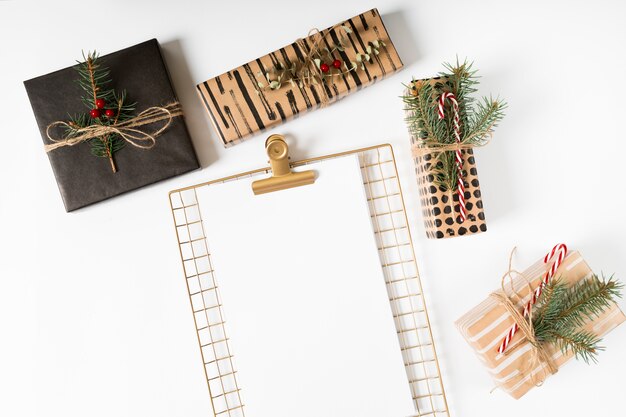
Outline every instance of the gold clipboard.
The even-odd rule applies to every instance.
[[[393,150],[390,143],[293,162],[286,161],[288,168],[314,164],[319,161],[351,155],[358,155],[371,218],[389,298],[415,410],[415,416],[449,417],[448,406],[416,261],[410,230]],[[215,417],[245,417],[245,393],[237,383],[237,371],[234,367],[226,325],[223,316],[218,284],[212,264],[196,194],[198,188],[255,176],[261,180],[273,171],[270,166],[170,191],[169,198],[186,282],[212,407]],[[272,168],[276,167],[268,148]]]

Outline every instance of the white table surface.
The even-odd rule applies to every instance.
[[[168,190],[264,165],[263,141],[269,132],[229,149],[223,149],[195,92],[195,84],[273,50],[307,33],[310,28],[327,26],[376,6],[406,66],[400,73],[323,110],[304,116],[272,131],[287,134],[295,159],[386,142],[394,145],[452,416],[614,416],[622,409],[626,326],[618,328],[606,338],[598,366],[570,363],[544,385],[517,402],[493,388],[487,373],[457,332],[452,322],[498,286],[511,248],[518,245],[517,267],[523,268],[542,256],[554,243],[562,241],[581,251],[593,268],[626,279],[623,161],[626,148],[622,127],[626,86],[623,82],[626,4],[618,1],[556,1],[550,2],[450,1],[443,3],[404,0],[374,1],[176,1],[39,2],[0,0],[0,125],[2,149],[0,162],[0,416],[208,416],[211,411],[167,198]],[[108,53],[154,37],[160,39],[203,169],[66,215],[21,81],[73,64],[83,48]],[[504,96],[511,105],[491,144],[476,153],[489,232],[476,236],[434,241],[425,239],[401,102],[402,82],[432,75],[457,55],[473,59],[482,76],[481,92]]]

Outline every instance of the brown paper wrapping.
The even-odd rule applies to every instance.
[[[501,342],[514,322],[503,306],[494,297],[489,297],[456,321],[456,325],[463,336],[487,368],[497,386],[516,399],[520,398],[550,375],[545,365],[540,363],[533,369],[528,369],[532,354],[530,345],[519,332],[513,338],[505,354],[499,354],[497,350]],[[560,266],[555,276],[570,284],[577,282],[592,275],[592,271],[578,252],[571,252]],[[626,318],[617,305],[613,304],[611,308],[587,323],[584,328],[601,337],[623,322]],[[540,260],[522,273],[530,280],[532,288],[536,288],[549,267]],[[524,278],[517,275],[513,280],[513,286],[523,300],[517,305],[521,311],[530,298],[530,290]],[[552,359],[555,366],[559,368],[573,357],[572,353],[563,355],[559,349],[551,345],[546,345],[546,352]],[[513,294],[508,283],[505,287],[508,297]]]
[[[302,61],[304,51],[294,42],[280,49],[197,85],[197,88],[216,131],[227,148],[259,132],[285,122],[292,118],[322,106],[320,95],[322,86],[292,87],[287,84],[277,90],[264,90],[257,92],[259,81],[266,82],[265,78],[258,76],[259,72],[264,73],[279,60],[288,64],[297,60]],[[342,76],[337,76],[334,83],[326,85],[326,93],[329,98],[327,105],[353,92],[357,91],[401,69],[403,64],[387,32],[377,9],[373,9],[342,22],[354,32],[348,35],[348,47],[345,52],[339,52],[336,57],[345,62],[353,61],[357,51],[362,53],[369,43],[381,38],[387,45],[381,48],[379,55],[373,55],[372,63],[365,63],[365,70],[359,69]],[[328,42],[337,41],[338,35],[334,29],[327,38]],[[311,37],[303,39],[308,48],[311,44]],[[330,28],[321,32],[326,33]]]
[[[433,239],[438,239],[480,233],[487,230],[475,159],[472,149],[463,149],[463,168],[467,219],[462,223],[459,213],[458,196],[456,192],[444,191],[434,183],[434,178],[429,169],[436,159],[437,154],[430,153],[414,156],[415,169],[421,200],[422,210],[427,237]],[[420,81],[434,84],[447,82],[440,77]],[[418,139],[412,135],[411,140],[412,148],[418,145]],[[411,90],[406,90],[409,95]]]
[[[435,157],[432,153],[414,157],[416,173],[421,200],[422,209],[427,238],[436,239],[473,234],[487,231],[479,182],[475,165],[475,160],[472,149],[462,150],[463,158],[463,165],[467,219],[462,223],[459,212],[458,195],[456,191],[445,191],[434,184],[434,177],[430,172],[430,167]]]

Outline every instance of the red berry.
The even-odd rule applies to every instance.
[[[114,117],[115,115],[115,111],[111,109],[106,109],[105,112],[105,116],[109,118]]]
[[[332,64],[334,68],[339,69],[341,67],[342,63],[340,60],[336,59],[337,60],[334,60]]]
[[[98,109],[103,109],[105,107],[106,103],[106,101],[104,99],[100,98],[95,100],[95,104]]]
[[[323,62],[320,66],[320,70],[325,73],[327,73],[328,72],[330,68],[328,64],[324,63]]]
[[[101,113],[99,109],[91,109],[89,113],[92,118],[97,118],[101,116]]]

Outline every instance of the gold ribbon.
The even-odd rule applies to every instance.
[[[53,143],[44,145],[45,152],[50,152],[56,149],[67,146],[74,146],[89,140],[107,135],[115,134],[131,145],[143,149],[151,149],[156,143],[156,138],[170,126],[173,118],[183,115],[182,108],[178,102],[174,102],[162,107],[151,107],[143,111],[136,116],[128,120],[110,125],[102,125],[96,124],[76,129],[67,122],[63,121],[56,121],[48,125],[46,129],[46,134],[48,138]],[[54,127],[64,127],[73,130],[72,133],[62,138],[53,137],[50,132]],[[165,121],[165,122],[160,128],[152,132],[146,132],[138,128],[148,124]]]
[[[513,283],[513,274],[520,276],[526,283],[531,294],[532,292],[531,281],[522,273],[512,268],[512,259],[516,248],[512,249],[509,259],[509,267],[507,272],[503,276],[501,280],[501,290],[495,292],[489,295],[496,299],[507,311],[511,316],[524,337],[518,343],[509,346],[503,355],[507,355],[521,346],[523,341],[527,341],[531,346],[531,358],[527,365],[520,372],[520,378],[524,378],[531,372],[531,380],[535,386],[540,386],[548,375],[544,367],[543,378],[538,378],[532,372],[538,364],[542,363],[546,365],[547,371],[551,374],[557,373],[558,369],[554,363],[544,344],[538,341],[535,336],[532,320],[532,309],[530,309],[529,314],[527,318],[523,317],[518,306],[522,298],[515,290]],[[508,296],[505,290],[505,284],[508,278],[512,295]]]

